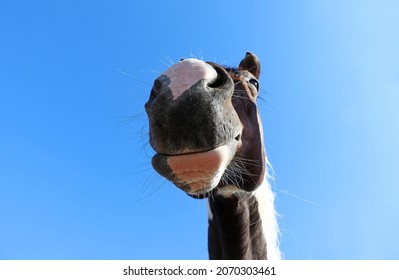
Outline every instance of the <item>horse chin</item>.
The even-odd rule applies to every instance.
[[[197,194],[185,193],[189,196],[196,199],[202,199],[210,197],[212,195],[213,191],[211,190],[212,191],[205,192],[201,194]]]

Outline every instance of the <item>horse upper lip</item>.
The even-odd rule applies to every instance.
[[[208,148],[210,149],[196,150],[192,150],[186,149],[188,150],[182,150],[177,152],[171,153],[159,152],[155,150],[156,154],[160,156],[168,157],[179,156],[194,154],[197,154],[209,152],[217,149],[221,147],[226,145],[230,145],[234,143],[239,142],[241,142],[242,135],[241,131],[240,133],[239,131],[233,139],[235,140],[232,140],[226,143],[220,145],[216,147]],[[235,146],[238,148],[241,146],[240,143],[237,144],[239,145]]]

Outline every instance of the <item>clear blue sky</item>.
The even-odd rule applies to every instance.
[[[0,259],[207,259],[207,216],[205,202],[192,199],[157,175],[151,168],[150,159],[153,152],[148,144],[144,108],[153,80],[173,61],[192,56],[233,66],[237,64],[248,50],[257,54],[263,63],[261,82],[263,100],[260,105],[268,154],[274,169],[274,181],[281,234],[281,248],[286,259],[399,259],[399,22],[397,1],[323,1],[317,0],[289,1],[214,1],[22,1],[0,1]]]

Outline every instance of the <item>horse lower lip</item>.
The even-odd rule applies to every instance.
[[[156,154],[153,158],[152,163],[155,170],[161,175],[173,183],[179,188],[191,196],[202,198],[209,196],[212,191],[218,184],[223,175],[224,172],[234,155],[237,145],[236,141],[232,141],[232,142],[206,152],[190,153],[182,154],[171,156],[160,154]]]

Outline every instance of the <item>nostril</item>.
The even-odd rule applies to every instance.
[[[158,94],[160,91],[162,86],[162,82],[158,79],[156,80],[155,80],[152,88],[151,91],[149,99],[151,100],[155,99]]]
[[[222,86],[223,84],[222,77],[221,79],[220,75],[217,75],[217,78],[215,80],[208,84],[209,87],[214,88],[218,88]]]
[[[227,79],[227,74],[224,69],[213,64],[209,63],[214,69],[217,73],[217,75],[216,79],[215,79],[208,84],[208,87],[214,88],[218,88],[223,86],[226,82],[228,78]]]
[[[239,134],[234,138],[236,141],[240,141],[241,137],[241,134]]]
[[[152,90],[151,91],[150,95],[149,100],[154,100],[156,98],[157,94],[155,90],[154,89]]]

